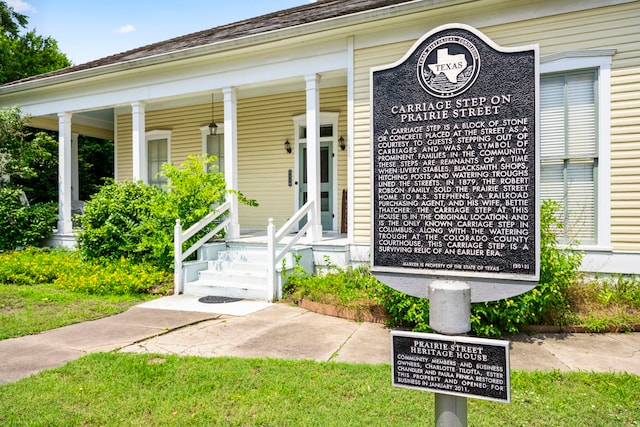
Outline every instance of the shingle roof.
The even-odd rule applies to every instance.
[[[212,44],[270,32],[349,15],[394,5],[411,2],[416,0],[319,0],[313,3],[287,9],[185,35],[144,46],[82,64],[77,65],[5,84],[5,87],[25,82],[121,63],[128,62]]]

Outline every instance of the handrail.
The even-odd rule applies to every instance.
[[[304,205],[276,232],[273,218],[269,218],[267,231],[268,239],[268,257],[267,274],[268,280],[267,299],[270,303],[276,298],[281,298],[281,289],[276,289],[277,279],[276,275],[277,265],[294,245],[303,237],[314,222],[315,206],[314,200],[310,200]],[[295,228],[304,217],[307,217],[306,224],[295,234],[291,240],[281,251],[277,252],[276,247],[282,240],[286,236]]]
[[[183,232],[181,223],[177,218],[174,230],[174,294],[181,294],[183,290],[182,269],[184,260],[201,247],[205,243],[229,224],[231,220],[229,215],[225,220],[221,222],[213,229],[183,252],[182,246],[185,242],[207,226],[216,219],[230,210],[231,204],[228,200]]]

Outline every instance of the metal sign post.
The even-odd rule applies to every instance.
[[[435,331],[447,335],[455,335],[466,334],[471,330],[470,319],[470,288],[465,282],[443,281],[434,281],[430,284],[428,293],[430,303],[429,324]],[[440,427],[456,426],[467,427],[467,404],[466,397],[462,397],[436,393],[434,397],[435,403],[435,426]]]

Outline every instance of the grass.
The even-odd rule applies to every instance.
[[[104,353],[97,353],[20,381],[0,386],[0,425],[93,426],[129,425],[286,426],[398,426],[431,425],[433,418],[433,394],[390,386],[390,366],[265,359],[210,358]],[[468,399],[468,421],[471,426],[637,426],[640,418],[640,377],[627,374],[561,373],[555,372],[512,373],[512,404],[506,404]]]
[[[147,294],[132,295],[104,296],[90,295],[74,292],[56,287],[51,284],[21,285],[1,284],[0,289],[0,339],[12,338],[36,333],[84,321],[93,320],[109,316],[125,311],[132,306],[155,297]]]
[[[59,368],[48,370],[16,382],[0,385],[0,425],[19,426],[203,425],[212,426],[387,426],[431,425],[434,415],[433,394],[391,386],[390,366],[265,359],[207,358],[109,353],[96,353],[84,357]],[[512,372],[510,405],[468,398],[468,421],[470,426],[640,426],[640,377],[628,374],[564,373],[554,372]],[[155,296],[147,294],[112,296],[101,296],[75,292],[50,283],[12,284],[0,284],[0,339],[24,335],[73,323],[112,315]],[[628,282],[614,287],[607,281],[592,294],[577,292],[587,301],[635,306],[637,283]],[[362,304],[362,293],[346,287],[332,303],[341,304],[353,297]]]
[[[28,248],[24,250],[9,252],[0,252],[0,339],[12,338],[36,333],[84,321],[102,318],[122,312],[133,306],[167,292],[172,286],[169,275],[150,266],[134,265],[124,259],[116,261],[99,260],[92,262],[83,260],[78,252],[62,249]]]

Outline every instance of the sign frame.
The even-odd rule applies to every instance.
[[[510,374],[510,345],[509,341],[461,336],[453,336],[428,333],[411,332],[395,330],[391,332],[392,386],[468,398],[474,398],[505,403],[510,403],[511,399]],[[482,353],[475,353],[475,357],[484,356],[483,351],[489,348],[492,353],[504,358],[504,365],[486,364],[489,369],[478,369],[484,364],[469,362],[473,367],[467,368],[460,366],[456,358],[455,365],[445,354],[450,353],[458,353],[455,348],[477,349]],[[432,375],[416,373],[421,372],[437,371],[431,363],[434,359],[443,363],[438,365],[443,369],[448,368],[449,378],[456,383],[442,384],[450,389],[425,385],[422,379],[418,384],[416,378],[426,378],[429,382]],[[430,359],[425,355],[415,354],[405,355],[405,353],[398,354],[397,349],[401,340],[412,340],[423,345],[422,350],[431,353],[434,358]],[[467,384],[484,384],[477,379],[481,377],[490,390],[492,386],[496,386],[495,396],[471,392],[473,387],[469,388]],[[402,371],[412,383],[398,381],[398,374]],[[492,376],[483,377],[479,375],[479,371],[490,372]],[[505,389],[499,391],[500,386]],[[457,383],[460,378],[463,382]],[[437,354],[435,348],[440,350]],[[464,369],[465,373],[459,373]]]
[[[471,302],[490,301],[521,294],[535,287],[539,279],[540,271],[540,199],[539,192],[540,170],[540,160],[539,137],[540,133],[539,96],[539,49],[537,44],[515,47],[501,47],[481,32],[470,26],[463,24],[454,23],[441,26],[430,31],[413,44],[401,59],[391,64],[370,68],[371,128],[371,167],[372,175],[370,192],[372,196],[371,237],[371,270],[383,283],[414,296],[428,297],[426,289],[431,281],[448,277],[467,281],[471,287]],[[426,68],[429,55],[435,55],[435,49],[430,49],[431,44],[438,48],[441,38],[448,42],[452,31],[471,34],[486,45],[484,49],[491,49],[498,54],[507,54],[529,52],[533,55],[533,103],[534,137],[529,142],[535,146],[529,149],[535,156],[533,168],[535,178],[532,182],[535,195],[528,197],[534,201],[528,204],[529,213],[535,217],[532,222],[535,244],[524,256],[534,260],[535,265],[531,273],[488,271],[493,265],[464,265],[462,269],[460,263],[429,262],[429,255],[423,256],[426,262],[410,266],[393,264],[387,265],[378,261],[381,257],[378,246],[376,216],[380,211],[376,203],[379,198],[376,187],[379,182],[379,170],[376,163],[376,151],[379,134],[376,134],[376,73],[388,71],[403,65],[410,59],[414,61],[418,54],[418,49],[424,48],[419,58],[415,85],[420,86],[428,100],[433,99],[432,95],[437,89],[427,87],[428,83],[422,78],[420,70]],[[462,96],[482,79],[480,68],[483,60],[473,43],[460,41],[463,37],[453,40],[468,51],[467,57],[478,61],[468,81],[447,93],[443,92],[438,99],[454,101]],[[514,271],[519,262],[513,261]],[[433,119],[434,124],[441,123],[437,119]],[[430,45],[424,44],[432,38]],[[441,37],[434,42],[433,37]]]

